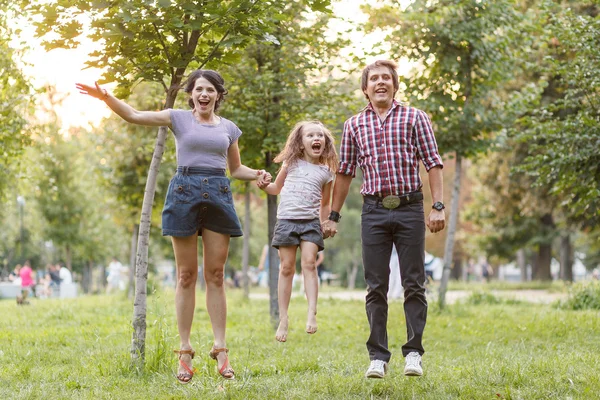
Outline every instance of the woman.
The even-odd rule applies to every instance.
[[[171,179],[163,210],[162,221],[163,235],[171,236],[177,268],[177,282],[175,298],[178,329],[181,342],[180,350],[174,350],[179,356],[179,370],[177,378],[181,384],[189,383],[193,376],[192,360],[195,354],[190,343],[190,334],[195,306],[195,288],[198,271],[197,254],[198,236],[202,237],[203,251],[203,268],[206,285],[206,303],[214,336],[214,344],[209,354],[217,363],[219,373],[226,379],[233,379],[235,374],[229,363],[225,338],[226,324],[226,298],[224,288],[224,267],[228,254],[230,238],[242,236],[242,231],[233,203],[229,180],[225,173],[227,166],[233,178],[249,181],[257,179],[259,187],[267,186],[272,177],[263,170],[253,170],[241,164],[238,141],[242,132],[234,123],[215,114],[227,93],[221,74],[211,70],[196,70],[189,76],[184,89],[188,93],[191,110],[138,111],[110,94],[96,83],[94,87],[81,84],[76,85],[80,92],[101,99],[117,114],[129,123],[150,126],[168,126],[175,136],[178,167],[176,175]]]

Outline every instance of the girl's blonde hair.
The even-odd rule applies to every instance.
[[[284,149],[274,158],[274,162],[285,162],[288,166],[292,165],[304,157],[304,152],[302,142],[302,137],[303,131],[307,125],[316,125],[320,127],[325,137],[324,150],[319,159],[319,163],[327,166],[331,172],[336,173],[338,168],[338,156],[335,147],[335,139],[331,132],[318,120],[313,120],[309,121],[302,121],[296,124],[290,133],[286,142]]]

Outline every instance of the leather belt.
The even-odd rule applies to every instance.
[[[413,203],[419,201],[423,200],[423,194],[421,191],[417,191],[401,195],[402,196],[390,195],[383,197],[371,195],[364,195],[364,202],[374,202],[378,205],[382,205],[385,209],[394,209],[404,205]]]

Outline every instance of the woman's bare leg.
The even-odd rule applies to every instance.
[[[191,349],[190,337],[195,307],[195,290],[198,272],[197,253],[197,234],[187,237],[172,237],[172,241],[176,264],[176,284],[175,301],[178,330],[180,338],[180,350],[186,350]],[[181,360],[191,368],[192,366],[192,360],[191,355],[185,354],[181,356]],[[178,374],[189,374],[184,367],[179,366]]]
[[[206,283],[206,306],[211,322],[214,338],[214,347],[219,348],[226,347],[226,328],[227,308],[224,284],[224,269],[228,254],[230,238],[230,236],[203,229],[202,233],[204,261],[204,276]],[[218,364],[219,370],[226,361],[227,355],[224,351],[217,356]]]

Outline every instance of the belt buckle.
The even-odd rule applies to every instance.
[[[385,197],[384,197],[382,201],[382,205],[386,208],[389,209],[393,209],[397,208],[400,204],[400,197],[395,195],[389,195]]]

